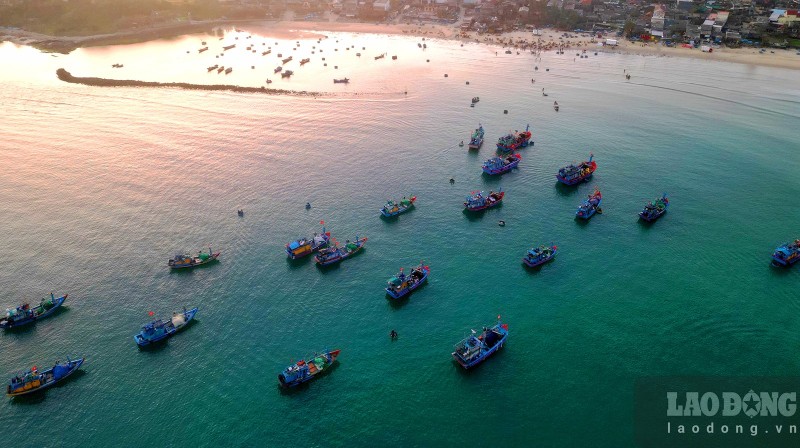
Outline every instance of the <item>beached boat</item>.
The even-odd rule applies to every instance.
[[[513,153],[502,157],[493,157],[485,161],[482,167],[483,172],[490,175],[499,175],[510,171],[518,165],[521,159],[521,155],[517,153]]]
[[[46,297],[41,300],[39,305],[32,307],[27,303],[21,305],[13,309],[7,309],[4,317],[0,318],[0,328],[7,329],[21,326],[32,323],[40,319],[46,318],[56,311],[68,297],[67,293],[66,295],[56,298],[52,292],[50,297]]]
[[[301,60],[300,63],[301,66],[309,62],[310,62],[310,58],[305,58]]]
[[[307,360],[301,360],[289,366],[280,373],[278,377],[281,386],[286,387],[293,387],[306,382],[314,378],[330,368],[336,360],[341,350],[337,350],[327,351],[312,356]]]
[[[473,191],[470,196],[467,197],[464,203],[465,208],[470,211],[478,211],[493,207],[501,203],[504,197],[505,192],[501,190],[498,192],[491,191],[487,196],[483,191]]]
[[[786,243],[778,247],[773,254],[773,263],[782,266],[789,266],[800,260],[800,238],[791,243]]]
[[[394,299],[398,299],[403,297],[410,293],[426,281],[430,270],[429,266],[425,266],[421,262],[420,265],[412,269],[411,275],[405,275],[402,267],[399,273],[388,280],[386,290],[387,294]]]
[[[337,243],[332,247],[327,247],[320,250],[315,256],[315,260],[320,266],[324,266],[340,262],[345,259],[348,258],[357,253],[362,249],[367,240],[367,237],[361,238],[356,237],[356,239],[352,242],[347,240],[344,246],[339,247]]]
[[[599,209],[600,204],[602,199],[602,195],[598,189],[595,189],[594,193],[588,196],[588,197],[578,208],[576,212],[576,216],[583,219],[588,219],[594,215]]]
[[[482,362],[501,348],[502,348],[508,336],[508,325],[501,323],[498,316],[498,323],[492,327],[484,327],[480,335],[473,329],[472,334],[455,345],[452,356],[463,368],[468,369]]]
[[[307,238],[303,237],[291,242],[286,245],[286,252],[289,257],[293,259],[301,258],[328,246],[330,238],[330,232],[327,232],[324,226],[324,221],[319,222],[323,226],[321,234],[314,234],[312,238]]]
[[[525,131],[522,132],[516,131],[499,138],[497,144],[497,149],[502,152],[507,152],[528,146],[532,134],[529,130],[529,125],[527,125]]]
[[[340,79],[334,79],[333,82],[336,83],[349,83],[349,78],[344,78]]]
[[[551,261],[557,253],[557,246],[553,245],[552,246],[542,245],[541,246],[529,249],[522,261],[525,264],[530,267],[536,267]]]
[[[173,313],[172,317],[167,319],[159,319],[143,325],[141,331],[133,337],[135,341],[140,348],[166,339],[173,335],[188,324],[194,317],[198,310],[196,307],[189,310],[184,309],[181,313]]]
[[[279,66],[274,69],[274,73],[278,73],[282,71],[282,67],[280,66]]]
[[[284,65],[292,60],[293,58],[294,57],[290,56],[281,60]]]
[[[409,200],[405,197],[399,202],[392,200],[388,200],[386,204],[380,209],[380,213],[385,217],[393,217],[398,215],[404,213],[409,210],[413,207],[416,200],[416,196],[411,196]]]
[[[475,129],[471,137],[468,147],[470,149],[478,149],[482,146],[484,139],[484,131],[483,127],[479,123],[479,128]]]
[[[56,362],[52,368],[40,372],[36,366],[32,367],[29,371],[15,375],[11,380],[7,388],[7,395],[11,397],[25,395],[45,389],[65,379],[80,368],[86,358],[81,358],[73,361],[67,358],[67,361],[62,363]]]
[[[289,77],[293,75],[293,71],[291,70],[287,70],[281,73],[282,78],[284,78]]]
[[[593,154],[590,154],[589,159],[577,165],[572,164],[562,168],[558,171],[557,178],[561,183],[568,185],[574,185],[587,180],[592,177],[593,172],[597,169],[597,164],[593,160]]]
[[[661,198],[658,198],[645,205],[642,211],[638,214],[640,218],[648,222],[652,222],[662,216],[668,210],[669,202],[666,193],[664,193]]]
[[[199,251],[197,257],[193,257],[181,254],[175,255],[172,259],[168,260],[168,266],[173,269],[189,268],[211,263],[218,259],[221,252],[213,252],[210,247],[208,252]]]

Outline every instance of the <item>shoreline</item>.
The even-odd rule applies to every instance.
[[[690,49],[679,47],[666,47],[658,44],[634,42],[619,38],[617,47],[602,46],[587,36],[563,38],[561,32],[551,29],[542,30],[541,35],[534,37],[530,31],[516,31],[495,35],[479,35],[474,32],[462,33],[457,26],[436,24],[379,24],[362,22],[233,20],[185,23],[123,31],[117,33],[88,36],[50,36],[23,30],[4,30],[0,36],[0,41],[8,41],[18,45],[29,45],[45,52],[68,53],[78,48],[97,46],[132,44],[212,30],[217,27],[234,26],[271,37],[284,38],[316,37],[328,32],[341,32],[371,34],[401,35],[493,45],[525,51],[533,50],[543,52],[553,51],[560,47],[565,50],[571,50],[662,57],[680,57],[796,70],[800,70],[800,55],[795,54],[795,50],[771,49],[769,53],[761,53],[755,48],[719,48],[710,53],[705,53],[698,49]]]

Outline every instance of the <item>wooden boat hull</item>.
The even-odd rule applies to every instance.
[[[501,339],[493,346],[489,349],[484,352],[478,357],[473,360],[466,362],[454,352],[452,355],[456,362],[460,365],[467,370],[476,366],[482,363],[489,357],[501,349],[504,345],[507,339],[508,335],[508,331],[506,330]]]
[[[367,238],[362,238],[358,240],[356,250],[355,248],[352,252],[348,252],[340,250],[337,256],[329,258],[321,257],[320,254],[315,255],[315,259],[316,263],[320,266],[326,266],[338,263],[360,252],[367,240]]]
[[[553,250],[550,256],[536,260],[532,260],[527,256],[522,259],[523,263],[527,266],[532,268],[540,266],[545,264],[553,260],[558,250]]]
[[[173,260],[170,260],[169,267],[172,269],[182,269],[191,268],[211,263],[217,260],[221,253],[222,252],[217,252],[211,254],[207,260],[198,262],[194,262],[194,257],[192,263],[174,263]]]
[[[393,299],[399,299],[404,297],[410,294],[419,287],[427,281],[428,276],[430,272],[429,268],[427,269],[423,268],[423,277],[413,285],[410,287],[402,290],[398,292],[390,288],[385,288],[386,293]]]
[[[176,326],[172,329],[154,338],[145,338],[141,332],[133,337],[139,347],[144,347],[166,340],[188,325],[193,319],[199,308],[196,307],[183,313],[184,317],[184,321],[182,325]]]
[[[480,139],[480,140],[474,143],[470,142],[468,145],[468,149],[480,149],[483,143],[483,139]]]
[[[507,164],[499,168],[490,168],[485,165],[482,168],[483,172],[489,175],[498,175],[506,173],[512,170],[517,167],[521,159],[516,159],[515,161]]]
[[[66,379],[79,369],[85,360],[85,358],[80,358],[80,359],[68,362],[70,369],[68,373],[62,377],[45,383],[37,387],[24,390],[19,390],[11,391],[10,384],[7,388],[7,396],[14,397],[26,395],[44,390]],[[53,370],[52,368],[41,373],[45,375]]]
[[[327,363],[322,369],[316,369],[304,375],[289,378],[285,369],[280,375],[278,375],[279,384],[283,387],[288,388],[296,387],[313,379],[329,371],[337,360],[340,350],[335,350],[323,353],[321,355],[326,357]],[[313,357],[312,360],[308,362],[302,360],[297,363],[298,366],[308,363],[309,364],[313,363]]]
[[[19,321],[10,321],[6,319],[0,320],[0,328],[5,329],[17,328],[23,326],[27,325],[47,317],[53,314],[64,302],[68,296],[66,293],[65,295],[55,299],[53,307],[40,315],[32,317]]]
[[[559,182],[566,185],[575,185],[590,180],[597,167],[596,162],[592,161],[589,164],[589,171],[586,175],[573,178],[566,178],[558,174],[556,176]]]
[[[502,203],[504,196],[505,192],[501,192],[499,197],[496,201],[489,203],[488,201],[482,206],[475,207],[471,207],[465,202],[465,210],[473,212],[480,211],[495,207]]]
[[[647,222],[651,222],[655,221],[666,213],[666,209],[663,210],[653,215],[649,215],[642,212],[639,213],[639,217],[643,220]]]

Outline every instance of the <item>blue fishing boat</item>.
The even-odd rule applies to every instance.
[[[177,269],[190,268],[210,263],[216,261],[220,255],[220,252],[213,252],[209,246],[209,250],[207,253],[200,250],[197,256],[191,256],[180,254],[175,255],[173,258],[168,260],[168,266],[173,269]]]
[[[320,221],[320,225],[323,225],[321,234],[315,234],[310,238],[303,237],[291,242],[286,245],[286,252],[290,259],[296,259],[304,257],[323,248],[328,246],[330,239],[330,232],[327,232],[324,226],[324,221]],[[306,209],[310,208],[310,204],[307,203]]]
[[[387,283],[386,291],[389,296],[395,299],[401,298],[412,292],[426,281],[430,271],[430,268],[420,263],[420,265],[412,269],[411,275],[405,275],[402,267],[399,273],[391,278]]]
[[[56,298],[52,292],[50,297],[43,298],[38,306],[32,307],[27,303],[21,305],[13,309],[7,309],[4,317],[0,318],[0,328],[7,329],[13,328],[25,325],[47,317],[54,313],[64,302],[69,294]]]
[[[385,217],[393,217],[398,215],[404,213],[414,207],[414,204],[416,200],[416,196],[411,196],[409,200],[405,197],[399,202],[392,200],[388,200],[386,204],[380,209],[380,213]]]
[[[554,259],[557,252],[557,246],[553,245],[550,246],[542,245],[538,247],[529,249],[526,255],[523,259],[523,263],[530,267],[536,267],[544,264]]]
[[[512,170],[513,168],[517,167],[521,159],[521,155],[517,153],[513,153],[502,157],[493,157],[484,162],[482,169],[484,173],[491,175],[496,175],[503,174]]]
[[[663,215],[667,210],[669,205],[669,201],[667,197],[666,193],[664,193],[661,198],[658,198],[652,201],[645,205],[644,209],[639,213],[639,217],[644,220],[648,222],[654,221]]]
[[[501,323],[498,315],[498,323],[492,327],[484,327],[480,335],[473,329],[472,334],[455,345],[452,356],[463,368],[468,369],[482,362],[488,357],[500,349],[504,344],[508,336],[508,325]]]
[[[557,175],[557,179],[562,183],[568,185],[574,185],[586,181],[591,178],[593,173],[597,168],[597,164],[593,160],[593,154],[590,154],[590,158],[588,160],[576,165],[574,164],[569,165],[560,169]]]
[[[468,147],[470,149],[478,149],[482,146],[484,139],[484,131],[483,127],[479,123],[479,128],[475,129],[471,137]]]
[[[329,370],[336,360],[341,350],[326,351],[320,354],[316,354],[307,360],[301,360],[289,366],[280,373],[278,377],[281,386],[286,387],[294,387],[311,380],[326,370]]]
[[[778,247],[773,254],[773,264],[781,266],[789,266],[800,260],[800,238],[791,243],[786,243]]]
[[[139,347],[143,347],[164,340],[173,335],[188,324],[194,317],[198,310],[196,307],[189,310],[184,309],[181,313],[173,313],[173,317],[166,319],[159,319],[143,325],[141,331],[133,337]]]
[[[505,192],[501,190],[497,192],[490,191],[489,195],[487,195],[482,191],[473,191],[470,196],[466,197],[466,201],[463,203],[467,211],[478,211],[493,207],[501,203],[504,197]]]
[[[11,380],[7,388],[7,395],[11,397],[25,395],[45,389],[65,379],[80,368],[86,358],[81,358],[73,361],[67,358],[67,361],[62,363],[56,362],[52,368],[40,372],[35,365],[29,371],[15,375]]]
[[[362,249],[367,240],[367,237],[359,238],[357,236],[354,242],[347,240],[344,246],[340,246],[334,242],[334,247],[327,247],[320,250],[315,257],[315,261],[321,266],[324,266],[340,262],[345,259],[348,258],[357,253]]]
[[[583,219],[588,219],[592,217],[596,212],[601,211],[599,206],[602,200],[602,196],[599,190],[595,189],[594,193],[588,196],[588,197],[578,208],[576,212],[576,216]]]
[[[501,152],[505,152],[514,151],[518,149],[526,147],[529,145],[532,134],[529,130],[529,125],[527,125],[525,131],[520,132],[516,131],[508,134],[499,138],[496,147]]]

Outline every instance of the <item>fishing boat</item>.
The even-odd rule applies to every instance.
[[[67,358],[67,361],[62,363],[56,362],[53,367],[44,371],[39,371],[37,367],[33,366],[29,371],[15,375],[11,380],[7,388],[7,396],[14,397],[24,395],[39,391],[47,388],[65,379],[80,368],[86,358],[81,358],[73,361]]]
[[[13,309],[7,309],[4,317],[0,318],[0,328],[7,329],[21,326],[35,322],[37,320],[45,318],[52,314],[61,306],[68,296],[67,294],[57,298],[51,293],[50,297],[46,297],[41,300],[39,305],[32,307],[27,303],[21,305]]]
[[[595,189],[594,193],[588,196],[588,197],[578,208],[576,212],[576,216],[583,219],[589,219],[599,210],[599,206],[602,200],[602,196],[599,190]]]
[[[497,149],[502,152],[507,152],[516,150],[528,146],[532,134],[529,130],[529,125],[527,125],[525,131],[521,132],[516,131],[499,138],[497,144]]]
[[[589,159],[578,164],[579,165],[571,164],[558,170],[557,179],[562,183],[568,185],[574,185],[587,180],[591,178],[593,173],[597,169],[597,164],[593,160],[593,154],[590,154]]]
[[[288,256],[292,259],[296,259],[301,258],[328,246],[330,238],[330,232],[327,232],[324,226],[324,221],[319,222],[323,226],[321,234],[314,234],[312,238],[306,238],[304,237],[286,244],[286,251]]]
[[[470,196],[467,197],[464,203],[465,208],[469,211],[478,211],[493,207],[501,203],[504,197],[505,192],[501,191],[497,192],[490,191],[489,195],[487,195],[482,191],[473,191]]]
[[[230,67],[229,67],[225,69],[225,74],[229,74],[231,73],[233,69]]]
[[[335,242],[333,247],[327,247],[320,250],[315,256],[315,260],[320,266],[324,266],[340,262],[345,259],[348,258],[357,253],[362,249],[367,240],[367,237],[361,238],[356,237],[355,241],[352,242],[347,240],[344,246],[340,247]]]
[[[292,60],[293,58],[294,57],[290,56],[281,60],[284,65]]]
[[[508,325],[501,323],[498,315],[498,323],[492,327],[484,327],[480,335],[473,329],[472,334],[455,345],[452,355],[455,360],[465,369],[471,368],[479,364],[497,351],[502,348],[508,336]]]
[[[289,77],[293,75],[293,71],[291,70],[287,70],[281,73],[282,78],[284,78]]]
[[[226,51],[230,49],[235,48],[236,44],[232,44],[232,45],[225,46],[223,47],[223,51]]]
[[[773,254],[773,263],[782,266],[790,266],[800,260],[800,238],[791,243],[786,243],[778,247]]]
[[[558,103],[556,102],[558,101],[555,101],[553,106],[555,111],[558,112],[560,107]]]
[[[349,78],[344,78],[340,79],[334,79],[333,82],[336,83],[349,83]]]
[[[669,202],[666,193],[664,193],[661,198],[658,198],[645,205],[642,211],[638,214],[640,218],[648,222],[654,221],[663,215],[668,210]]]
[[[279,66],[274,69],[274,73],[278,73],[282,71],[282,67],[280,66]]]
[[[225,67],[224,66],[220,66],[217,70],[217,72],[218,74],[223,72],[225,69]]]
[[[410,293],[426,281],[430,270],[429,266],[423,265],[421,262],[420,265],[412,269],[411,275],[405,275],[402,267],[399,273],[388,280],[386,290],[387,294],[394,299],[398,299],[403,297]]]
[[[405,197],[399,202],[392,200],[388,200],[386,204],[380,209],[380,213],[385,217],[393,217],[398,215],[404,213],[409,210],[413,207],[416,200],[416,196],[411,196],[409,200]]]
[[[312,356],[307,360],[301,360],[289,366],[278,375],[279,382],[282,387],[294,387],[303,383],[307,382],[331,367],[338,357],[340,350],[326,351]]]
[[[373,58],[376,60],[381,59],[385,57],[385,54],[380,54],[382,55],[376,56]]]
[[[164,340],[173,335],[188,324],[194,317],[198,310],[196,307],[189,310],[184,309],[181,313],[173,313],[172,317],[167,319],[159,319],[143,325],[141,331],[133,337],[139,347],[143,347]]]
[[[271,53],[271,50],[267,50],[263,52],[262,51],[262,56],[263,56],[267,55]]]
[[[549,246],[545,245],[541,245],[541,246],[529,249],[524,258],[522,259],[523,263],[530,267],[536,267],[544,264],[552,260],[557,252],[557,246],[553,245]]]
[[[199,53],[201,53],[208,50],[208,49],[207,45],[206,47],[203,47],[198,50]]]
[[[310,58],[305,58],[300,61],[300,65],[303,65],[309,62],[310,62]]]
[[[503,174],[510,171],[518,165],[521,159],[521,155],[517,153],[513,153],[503,157],[493,157],[484,162],[482,169],[484,173],[491,175],[496,175]]]
[[[178,254],[168,261],[168,266],[173,269],[190,268],[210,263],[218,259],[221,252],[213,252],[209,246],[209,251],[207,252],[200,251],[196,257],[187,256],[187,255]]]
[[[479,123],[479,128],[476,128],[471,137],[468,147],[470,149],[478,149],[482,146],[484,139],[484,131],[483,127]]]
[[[480,101],[479,97],[473,97],[471,101],[473,104],[478,102]]]
[[[220,65],[216,64],[215,65],[207,67],[207,71],[210,72],[217,69],[219,66]]]

